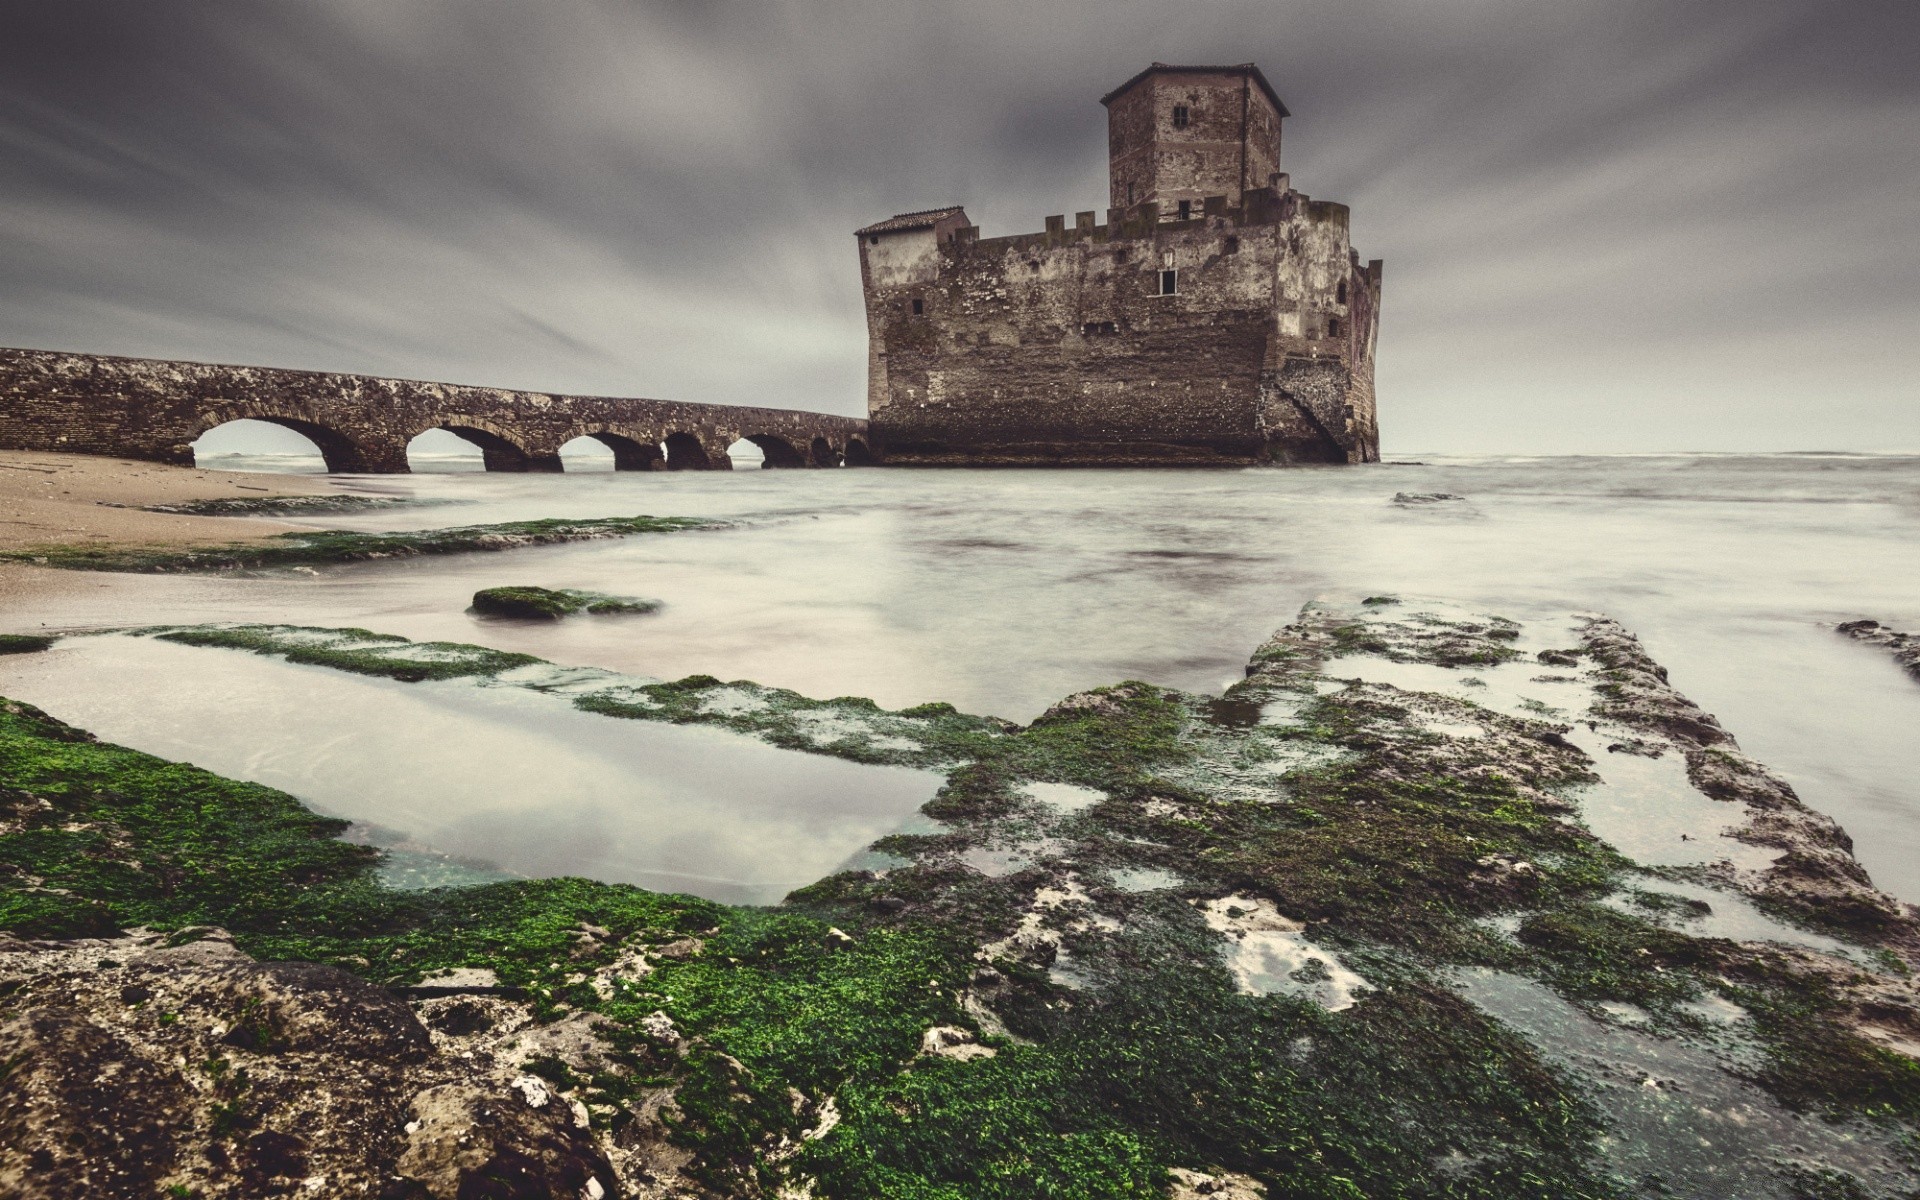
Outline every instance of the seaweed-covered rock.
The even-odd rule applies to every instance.
[[[0,655],[5,655],[38,652],[51,648],[57,639],[51,636],[14,634],[0,634]]]
[[[615,596],[594,592],[569,589],[550,589],[532,586],[505,586],[476,591],[472,599],[472,611],[488,616],[537,620],[556,620],[580,612],[602,615],[624,613],[643,614],[658,611],[661,605],[657,601]]]
[[[799,750],[941,767],[948,783],[924,811],[938,826],[878,842],[886,865],[835,874],[770,909],[740,908],[579,879],[526,880],[421,893],[388,891],[288,798],[99,744],[27,710],[0,710],[0,787],[18,794],[0,831],[0,898],[63,895],[98,905],[122,926],[228,923],[237,941],[210,930],[0,948],[0,1009],[77,1013],[150,1064],[175,1064],[196,1096],[172,1135],[173,1172],[153,1182],[218,1197],[287,1190],[300,1170],[342,1194],[714,1196],[1218,1197],[1369,1196],[1529,1197],[1908,1195],[1920,1182],[1910,1145],[1920,1126],[1920,926],[1912,909],[1873,890],[1842,833],[1669,684],[1629,632],[1601,618],[1510,620],[1404,597],[1392,604],[1314,605],[1257,651],[1244,680],[1215,698],[1133,681],[1068,697],[1024,729],[931,706],[903,712],[705,677],[662,683],[351,632],[252,627],[178,632],[191,644],[230,645],[373,673],[457,660],[461,673],[620,718],[711,723]],[[351,969],[371,993],[326,978],[285,979],[241,951]],[[401,1021],[375,981],[412,995],[422,1029]]]
[[[1836,629],[1839,633],[1865,643],[1883,648],[1916,680],[1920,680],[1920,635],[1893,630],[1873,620],[1856,620],[1839,624]]]

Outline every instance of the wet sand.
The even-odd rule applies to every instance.
[[[177,545],[249,541],[293,527],[251,519],[221,518],[147,512],[132,506],[182,503],[216,498],[309,495],[330,490],[330,486],[311,477],[215,471],[87,455],[0,450],[0,551],[44,545]],[[44,596],[99,584],[85,573],[42,569],[20,564],[0,564],[0,624],[12,602],[29,595]]]

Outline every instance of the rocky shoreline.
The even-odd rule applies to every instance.
[[[153,573],[223,571],[301,567],[455,553],[490,552],[718,526],[704,519],[642,516],[619,518],[548,519],[400,532],[367,532],[332,530],[300,531],[276,534],[249,542],[218,545],[160,547],[76,544],[35,546],[0,552],[0,561],[77,570]]]
[[[377,856],[286,795],[103,744],[21,704],[0,710],[0,888],[0,1059],[0,1189],[23,1196],[140,1195],[1043,1197],[1048,1196],[1903,1196],[1920,1186],[1920,912],[1873,889],[1841,832],[1675,689],[1628,631],[1601,617],[1523,623],[1376,596],[1353,606],[1312,606],[1255,651],[1244,682],[1213,698],[1132,681],[1067,697],[1026,727],[933,705],[898,712],[704,677],[664,683],[362,632],[246,626],[151,631],[186,644],[252,651],[359,673],[524,687],[607,717],[713,724],[794,749],[943,769],[927,830],[881,840],[867,869],[840,873],[761,910],[572,879],[398,893],[373,880]]]
[[[1873,620],[1865,619],[1841,623],[1836,627],[1836,631],[1855,640],[1884,649],[1915,681],[1920,681],[1920,635],[1893,630]]]

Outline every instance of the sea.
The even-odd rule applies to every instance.
[[[245,575],[90,575],[81,589],[0,613],[7,629],[83,633],[46,654],[0,658],[0,691],[123,744],[286,789],[396,851],[394,862],[426,883],[470,877],[577,874],[763,903],[850,861],[875,836],[915,826],[940,778],[929,772],[861,766],[765,746],[725,732],[600,718],[512,689],[365,679],[228,651],[189,649],[111,630],[233,620],[338,627],[489,646],[661,680],[701,673],[899,707],[936,700],[1025,723],[1074,691],[1134,679],[1211,694],[1234,683],[1255,646],[1311,602],[1383,595],[1461,605],[1519,620],[1603,612],[1634,630],[1680,690],[1718,717],[1744,748],[1844,826],[1879,887],[1920,903],[1920,686],[1883,653],[1835,634],[1836,623],[1864,617],[1920,632],[1920,456],[1669,454],[1553,457],[1410,456],[1377,466],[1239,470],[835,469],[615,474],[604,460],[571,462],[567,474],[487,474],[454,457],[405,476],[333,476],[347,492],[420,502],[294,522],[323,528],[414,529],[543,518],[649,514],[717,518],[712,531]],[[578,588],[663,601],[660,613],[526,625],[468,612],[474,590],[508,584]],[[307,459],[254,455],[203,464],[241,469],[310,470]]]

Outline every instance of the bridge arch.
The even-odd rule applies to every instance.
[[[808,460],[793,444],[784,438],[773,434],[745,434],[732,444],[736,446],[741,442],[749,443],[758,449],[763,456],[761,467],[765,469],[805,467]]]
[[[841,455],[823,434],[812,439],[809,449],[810,464],[817,467],[836,467],[841,465],[842,459]]]
[[[666,459],[657,436],[638,430],[616,430],[603,427],[577,429],[566,439],[560,450],[586,439],[599,443],[612,452],[615,471],[666,469]]]
[[[864,440],[858,437],[850,437],[846,443],[843,461],[849,467],[874,465],[874,459],[870,449]]]
[[[663,441],[666,466],[668,470],[706,470],[718,468],[700,439],[693,434],[681,431],[667,433]]]
[[[379,456],[370,454],[351,437],[303,415],[291,414],[249,404],[234,404],[215,407],[204,412],[196,423],[193,441],[218,428],[242,420],[257,421],[282,427],[301,434],[316,447],[329,473],[361,473],[382,469],[375,461]]]
[[[558,453],[537,454],[527,449],[516,432],[483,418],[460,415],[450,417],[414,431],[408,442],[431,429],[444,430],[478,447],[486,470],[494,472],[561,471]]]

